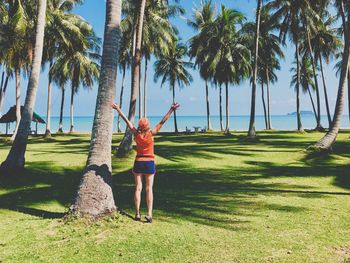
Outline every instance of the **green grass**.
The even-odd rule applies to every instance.
[[[48,140],[32,136],[28,146],[26,171],[17,180],[0,180],[0,262],[202,262],[350,262],[350,143],[348,130],[340,134],[334,153],[330,155],[309,154],[303,150],[321,137],[320,133],[273,132],[259,132],[260,141],[248,142],[244,133],[234,133],[231,137],[215,133],[203,135],[182,135],[162,134],[156,138],[157,172],[155,183],[155,202],[154,221],[152,225],[135,222],[128,217],[133,215],[133,178],[130,171],[133,163],[133,155],[125,159],[113,158],[113,188],[117,205],[124,213],[115,215],[93,223],[82,221],[66,221],[61,219],[69,207],[80,179],[87,154],[90,139],[88,135],[60,135]],[[10,146],[0,143],[0,161],[5,158]],[[115,147],[122,137],[116,135],[114,142]],[[143,200],[143,214],[145,214],[145,204]]]

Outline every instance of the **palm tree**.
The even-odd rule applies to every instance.
[[[59,128],[58,133],[63,133],[63,115],[65,96],[65,87],[70,77],[70,70],[67,63],[57,63],[57,60],[50,68],[49,75],[52,81],[53,82],[60,88],[61,92],[60,116],[59,123]]]
[[[120,43],[119,52],[119,56],[118,54],[119,59],[118,64],[119,62],[119,68],[122,73],[122,81],[121,86],[119,103],[119,107],[122,108],[123,98],[124,88],[125,84],[125,80],[126,70],[130,67],[131,63],[131,43],[132,41],[131,34],[127,34],[129,33],[121,26],[121,27],[123,31],[123,36]],[[118,113],[117,126],[117,131],[121,133],[120,122],[120,116]]]
[[[342,17],[344,37],[345,42],[341,69],[339,81],[338,93],[337,98],[333,120],[330,128],[326,135],[322,138],[314,145],[310,148],[319,151],[330,151],[332,148],[332,146],[335,141],[340,128],[340,124],[342,116],[344,106],[345,98],[345,88],[350,66],[350,37],[349,33],[350,25],[350,7],[349,3],[341,0],[336,2],[339,14]]]
[[[210,36],[206,35],[209,31],[205,29],[211,26],[215,19],[215,12],[214,7],[211,0],[201,1],[201,6],[196,10],[193,16],[193,19],[188,21],[188,24],[198,32],[197,34],[190,39],[190,48],[189,53],[191,58],[195,58],[195,66],[199,68],[200,75],[204,79],[205,83],[206,98],[207,120],[207,127],[210,131],[211,129],[210,114],[209,97],[208,82],[212,80],[213,76],[213,72],[210,72],[210,61],[208,61],[208,55],[212,51],[208,49],[207,40]]]
[[[162,78],[161,85],[164,85],[165,82],[169,82],[172,93],[173,103],[175,103],[175,95],[176,83],[180,87],[188,86],[192,80],[192,76],[190,74],[187,70],[187,68],[191,68],[193,66],[192,63],[184,61],[183,58],[187,55],[187,50],[186,46],[180,43],[176,39],[169,48],[169,51],[165,54],[164,54],[155,62],[154,67],[155,67],[154,80],[156,81],[160,78]],[[177,121],[176,116],[176,112],[174,112],[174,123],[175,133],[178,133]]]
[[[0,48],[1,50],[3,63],[6,64],[8,69],[14,71],[16,87],[16,126],[15,131],[11,138],[11,142],[14,140],[17,133],[21,117],[20,81],[21,71],[29,61],[30,51],[28,51],[32,48],[31,37],[28,32],[31,32],[30,27],[32,23],[26,13],[27,10],[24,8],[21,0],[15,0],[9,2],[1,8],[3,13],[2,22],[0,26],[0,38],[2,39]]]
[[[47,21],[44,43],[44,49],[43,60],[49,64],[49,70],[53,65],[55,57],[59,56],[59,52],[65,52],[65,46],[72,46],[80,39],[81,43],[85,41],[80,37],[84,36],[80,33],[79,26],[85,22],[78,16],[68,13],[77,4],[81,4],[82,0],[53,0],[48,2]],[[52,76],[48,75],[48,81],[47,111],[46,126],[45,137],[51,137],[51,92]]]
[[[328,65],[331,59],[335,57],[342,47],[343,44],[337,33],[337,29],[333,27],[333,26],[337,20],[335,16],[321,15],[322,20],[320,18],[315,28],[318,29],[312,34],[311,41],[312,45],[314,48],[315,58],[319,63],[322,79],[323,84],[324,92],[325,103],[326,107],[329,126],[330,128],[332,121],[331,114],[329,105],[327,88],[326,81],[324,73],[323,64],[323,59]]]
[[[2,171],[14,171],[19,170],[24,168],[25,162],[25,153],[33,114],[33,110],[35,103],[36,95],[39,82],[40,71],[42,60],[43,47],[45,26],[46,8],[46,0],[38,0],[38,10],[35,41],[35,46],[33,52],[32,66],[31,68],[25,103],[24,106],[23,115],[20,122],[17,135],[16,136],[10,151],[5,161],[1,165]]]
[[[296,97],[297,119],[297,127],[298,131],[303,131],[301,120],[300,107],[300,40],[301,42],[300,35],[303,31],[302,24],[302,18],[306,11],[310,9],[310,4],[308,0],[273,0],[267,4],[269,10],[276,12],[272,15],[272,19],[277,21],[281,21],[280,30],[280,39],[282,43],[286,43],[287,36],[289,35],[292,41],[295,46],[297,73],[298,76],[296,86]]]
[[[257,75],[258,81],[263,89],[266,84],[267,92],[267,111],[264,106],[264,113],[266,110],[266,129],[272,129],[270,108],[270,83],[275,83],[277,80],[277,76],[275,73],[276,70],[280,70],[280,65],[279,60],[284,58],[284,54],[281,47],[279,39],[275,32],[279,30],[279,24],[272,20],[272,18],[267,7],[265,5],[261,10],[259,33],[259,50],[269,50],[269,52],[260,52],[258,56],[258,70]],[[255,47],[255,43],[256,23],[250,22],[249,23],[245,23],[242,30],[244,39],[252,53],[254,53]],[[263,104],[265,104],[265,94],[264,89],[262,95],[263,100]]]
[[[248,137],[251,138],[256,138],[255,123],[256,92],[256,88],[258,69],[259,44],[260,25],[261,15],[262,0],[257,0],[257,4],[255,30],[255,46],[253,56],[253,66],[252,87],[251,107],[250,120],[250,121],[248,133]]]
[[[316,86],[314,80],[312,64],[310,57],[306,54],[302,57],[302,61],[300,67],[300,82],[302,89],[303,92],[309,94],[310,99],[315,117],[316,123],[318,120],[318,115],[312,95],[310,88],[311,86],[312,90],[312,91],[316,91]],[[291,72],[295,73],[292,75],[291,87],[297,88],[296,87],[298,79],[297,70],[296,66],[291,69]],[[295,61],[294,64],[296,64]]]
[[[83,178],[78,189],[76,197],[74,202],[70,209],[74,213],[81,215],[87,215],[91,217],[97,217],[108,214],[116,210],[115,202],[113,196],[111,184],[112,179],[111,154],[111,150],[113,123],[113,111],[111,104],[114,100],[115,96],[116,78],[118,67],[118,54],[119,42],[121,38],[120,22],[121,18],[121,7],[122,1],[118,0],[106,0],[106,17],[104,39],[100,80],[96,104],[95,114],[92,131],[92,135],[86,167],[84,170]]]
[[[146,0],[142,0],[139,2],[139,6],[137,14],[137,23],[134,31],[135,33],[135,41],[133,47],[134,51],[132,67],[132,72],[131,91],[128,118],[131,122],[134,122],[136,108],[137,90],[139,86],[139,80],[140,82],[139,76],[141,64],[141,58],[142,38],[144,19]],[[118,148],[117,155],[124,155],[132,149],[132,133],[127,129],[123,138]]]
[[[210,31],[208,42],[209,50],[212,50],[209,54],[208,61],[211,61],[210,67],[209,71],[213,72],[213,81],[220,86],[220,96],[221,94],[221,85],[224,84],[226,93],[226,125],[225,132],[229,133],[229,108],[228,87],[230,83],[238,84],[250,74],[250,52],[244,43],[244,39],[237,31],[237,25],[242,23],[245,19],[242,13],[232,9],[227,9],[223,6],[222,6],[220,15],[216,19],[212,25],[208,30]]]

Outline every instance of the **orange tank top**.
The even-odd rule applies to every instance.
[[[144,161],[150,160],[154,160],[154,142],[153,135],[151,131],[149,131],[145,134],[139,133],[135,136],[136,148],[137,153],[136,160],[146,160]]]

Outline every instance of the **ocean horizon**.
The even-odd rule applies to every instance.
[[[194,127],[206,128],[207,125],[206,116],[177,116],[177,122],[179,131],[184,131],[188,129],[194,130]],[[296,130],[297,124],[297,120],[295,115],[271,115],[272,123],[272,128],[278,130]],[[90,133],[92,128],[93,120],[94,116],[74,116],[74,131],[80,133]],[[229,126],[231,131],[243,131],[248,130],[249,124],[249,115],[237,115],[229,117]],[[308,114],[301,116],[304,129],[313,129],[316,125],[315,116]],[[265,120],[263,115],[256,115],[256,130],[265,130]],[[164,125],[161,131],[166,132],[170,132],[174,131],[174,121],[172,116]],[[54,115],[51,119],[51,132],[55,134],[58,130],[59,124],[59,117]],[[215,115],[210,117],[213,130],[220,130],[220,117]],[[70,116],[63,116],[63,131],[68,132],[70,128]],[[161,121],[163,116],[148,116],[152,127]],[[350,124],[348,115],[344,115],[342,119],[341,128],[350,128]],[[46,124],[38,124],[38,133],[42,134],[45,132]],[[328,127],[327,115],[322,115],[321,120],[323,127]],[[113,131],[117,132],[117,115],[114,119]],[[6,129],[5,124],[0,124],[0,131],[3,135]],[[125,131],[125,123],[121,119],[121,130]],[[11,123],[9,133],[11,133],[15,127],[15,123]],[[225,120],[225,116],[223,116],[223,123],[224,129],[226,124]],[[32,123],[32,130],[35,130],[35,123]],[[134,122],[137,123],[138,119],[137,117]]]

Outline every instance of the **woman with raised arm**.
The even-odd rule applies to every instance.
[[[117,110],[120,115],[134,135],[136,146],[137,155],[133,167],[133,171],[135,182],[135,186],[134,203],[136,212],[135,218],[136,222],[141,220],[140,208],[142,185],[142,176],[145,176],[146,180],[146,198],[148,213],[145,217],[147,223],[152,223],[153,197],[153,184],[155,172],[154,151],[154,143],[153,136],[157,134],[163,125],[174,111],[178,109],[180,105],[177,103],[173,103],[170,109],[160,122],[152,129],[150,129],[150,124],[148,118],[141,118],[138,123],[138,128],[136,129],[123,113],[117,104],[112,105],[115,110]]]

